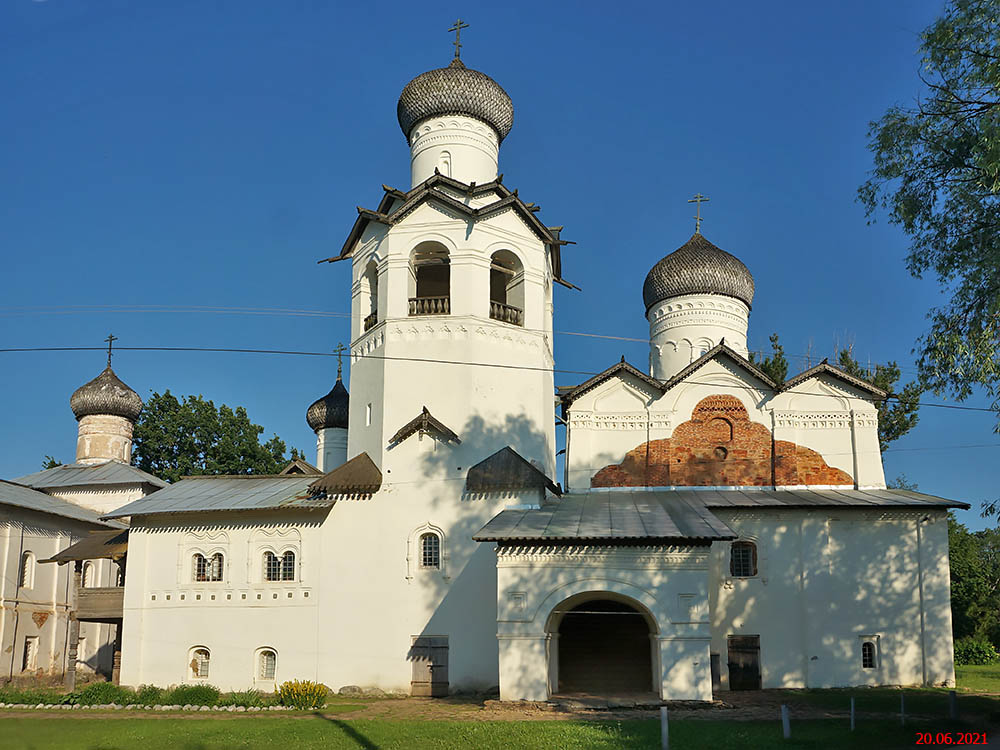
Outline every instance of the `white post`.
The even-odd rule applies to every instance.
[[[665,706],[661,706],[660,709],[661,737],[661,750],[669,750],[669,737],[668,714],[668,708]]]
[[[853,732],[855,729],[855,698],[851,696],[850,701],[850,730]]]
[[[781,719],[784,739],[790,739],[790,729],[789,714],[787,705],[781,704]]]

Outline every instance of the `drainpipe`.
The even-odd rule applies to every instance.
[[[20,526],[20,531],[19,550],[16,559],[15,588],[14,593],[14,622],[11,641],[11,652],[9,676],[11,680],[13,679],[14,667],[14,662],[16,651],[16,638],[18,630],[20,608],[19,595],[23,573],[23,561],[22,561],[24,541],[24,528],[23,523]]]
[[[927,685],[927,680],[926,649],[925,644],[925,618],[923,577],[922,542],[922,526],[925,521],[928,520],[928,516],[924,516],[916,522],[917,550],[918,578],[919,606],[920,632],[920,646],[922,681],[922,685]]]

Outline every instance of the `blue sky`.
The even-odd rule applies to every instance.
[[[865,131],[890,103],[911,103],[918,92],[917,34],[942,10],[939,2],[879,3],[489,3],[175,2],[158,3],[11,0],[0,6],[0,174],[0,251],[3,260],[0,347],[99,345],[110,330],[126,345],[237,347],[319,351],[332,349],[349,334],[345,316],[151,312],[135,306],[276,308],[347,313],[350,293],[346,267],[315,264],[340,248],[360,205],[375,207],[384,184],[408,188],[408,152],[395,118],[396,97],[409,79],[451,59],[449,26],[458,14],[471,25],[463,34],[463,59],[503,85],[515,101],[515,125],[500,154],[505,183],[542,207],[540,218],[576,242],[564,254],[564,274],[584,291],[556,290],[556,329],[645,339],[648,334],[641,297],[642,279],[654,262],[686,241],[693,230],[691,194],[706,193],[704,235],[746,262],[758,284],[750,328],[750,349],[764,349],[770,332],[779,332],[788,354],[821,358],[849,340],[862,361],[894,360],[913,378],[912,344],[926,328],[925,311],[942,300],[936,281],[911,279],[903,264],[908,238],[883,220],[869,227],[854,194],[870,166]],[[166,389],[246,407],[254,420],[312,456],[315,441],[304,420],[305,407],[333,384],[335,359],[257,355],[123,352],[114,360],[117,373],[143,396]],[[104,367],[100,352],[0,354],[1,478],[37,471],[45,454],[72,461],[76,431],[68,395]],[[996,496],[1000,445],[990,413],[926,407],[917,428],[884,456],[888,478],[903,473],[926,491],[978,504]],[[558,369],[597,372],[624,356],[644,367],[647,344],[560,335],[555,339]],[[128,312],[79,311],[85,305],[128,307]],[[975,511],[960,515],[974,528],[984,525]],[[988,407],[981,396],[964,405]],[[581,376],[557,375],[559,385]]]

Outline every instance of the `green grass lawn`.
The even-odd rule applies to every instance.
[[[898,713],[900,708],[900,694],[905,694],[905,708],[908,715],[918,714],[924,716],[946,718],[949,714],[949,690],[944,688],[908,688],[901,690],[897,688],[838,688],[782,691],[787,697],[789,705],[807,705],[819,708],[848,711],[851,697],[855,698],[856,712]],[[964,695],[960,691],[956,697],[960,718],[975,716],[982,717],[994,723],[1000,722],[1000,696]]]
[[[299,718],[289,716],[223,717],[211,719],[163,718],[136,718],[104,720],[97,718],[22,718],[0,719],[0,747],[11,750],[214,750],[253,750],[278,747],[299,750],[355,750],[474,749],[479,750],[607,750],[659,748],[659,725],[657,720],[606,722],[537,721],[477,722],[347,720],[316,715]],[[914,746],[915,731],[946,731],[944,721],[929,727],[901,727],[891,720],[859,722],[857,732],[849,733],[846,720],[793,721],[791,742],[782,741],[779,722],[688,721],[671,722],[671,749],[742,750],[781,748],[825,748],[850,746],[852,750],[886,750]]]
[[[1000,694],[1000,664],[982,666],[955,666],[957,687],[964,690],[994,693]]]

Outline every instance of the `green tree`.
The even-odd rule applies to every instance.
[[[1000,528],[971,532],[954,518],[954,514],[949,514],[949,548],[951,568],[951,594],[954,637],[986,638],[1000,649]]]
[[[878,403],[878,428],[880,449],[883,453],[890,443],[901,437],[915,427],[918,421],[919,398],[923,390],[919,384],[911,381],[899,388],[900,369],[894,360],[884,364],[877,364],[873,370],[861,366],[854,357],[850,348],[839,350],[837,360],[838,366],[847,373],[865,381],[891,394],[889,398]]]
[[[56,460],[52,455],[46,455],[44,460],[42,464],[42,469],[45,470],[57,467],[63,465],[60,461]]]
[[[780,385],[785,381],[789,366],[777,333],[772,333],[769,338],[772,348],[772,354],[767,356],[750,351],[750,362],[758,366],[773,380]]]
[[[171,483],[187,475],[220,474],[273,474],[281,470],[287,462],[285,444],[276,434],[263,445],[259,439],[264,429],[259,425],[252,423],[243,407],[231,408],[223,404],[217,408],[213,402],[200,396],[184,396],[180,400],[167,390],[162,395],[154,392],[147,401],[134,430],[132,464]],[[290,452],[290,459],[300,458],[301,454],[293,447]]]
[[[1000,3],[996,0],[949,0],[943,15],[921,33],[921,78],[926,90],[915,106],[891,106],[880,120],[870,123],[869,144],[875,166],[858,192],[869,218],[880,208],[912,238],[906,265],[915,278],[933,271],[950,299],[943,305],[929,311],[930,327],[917,343],[919,371],[922,383],[939,394],[950,394],[962,401],[981,385],[993,400],[993,407],[1000,417],[1000,125]]]

